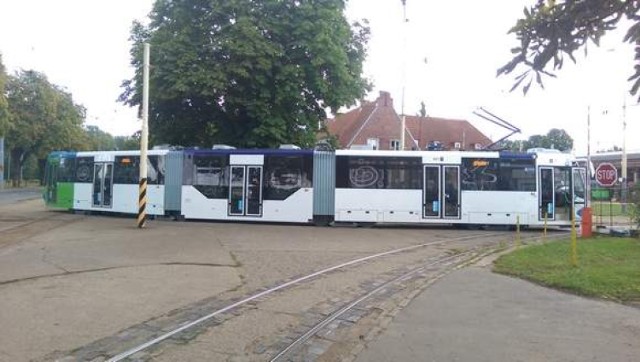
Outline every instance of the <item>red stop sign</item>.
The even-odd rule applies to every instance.
[[[617,174],[617,170],[615,166],[610,163],[602,163],[597,166],[595,173],[595,178],[597,183],[601,186],[606,187],[613,186],[616,182],[618,177]]]

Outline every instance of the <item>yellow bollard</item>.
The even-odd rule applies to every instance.
[[[520,219],[519,215],[517,215],[516,222],[516,247],[519,248],[521,244],[520,235]]]
[[[571,263],[573,267],[577,267],[578,266],[577,253],[577,234],[575,224],[575,218],[572,214],[571,221]]]

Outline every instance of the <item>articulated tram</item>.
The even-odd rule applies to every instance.
[[[187,219],[309,223],[324,225],[334,222],[357,223],[372,223],[506,225],[570,225],[572,215],[579,221],[586,194],[586,171],[573,156],[551,150],[538,150],[528,153],[480,151],[394,151],[348,150],[325,151],[292,149],[186,149],[186,150],[150,150],[147,159],[148,172],[147,213],[153,215],[170,215]],[[108,151],[104,152],[54,152],[48,157],[45,175],[46,183],[44,198],[48,206],[65,209],[137,214],[139,158],[138,151]]]

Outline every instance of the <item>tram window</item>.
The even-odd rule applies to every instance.
[[[58,171],[57,180],[60,182],[74,182],[75,167],[75,163],[73,159],[69,159],[61,158],[60,161],[60,165]]]
[[[227,199],[229,190],[229,169],[227,156],[205,156],[193,155],[193,186],[209,199]]]
[[[114,164],[115,162],[113,181],[114,184],[139,184],[139,164],[140,156],[116,156]]]
[[[300,155],[292,156],[268,155],[265,157],[264,200],[284,200],[301,188],[307,188],[312,186],[312,174],[313,170],[312,157]]]
[[[336,187],[341,188],[360,188],[383,189],[422,189],[422,164],[420,158],[391,157],[359,157],[339,156],[337,159],[337,172]]]
[[[93,157],[77,157],[75,164],[75,182],[80,183],[93,183],[93,172],[94,166]]]
[[[166,170],[165,169],[164,156],[151,155],[153,156],[148,156],[147,168],[147,172],[148,184],[155,184],[160,185],[164,184],[164,178]]]
[[[140,156],[116,156],[114,160],[114,184],[139,184],[140,170],[139,168]],[[147,184],[154,185],[163,184],[165,171],[164,164],[164,157],[153,155],[147,157]]]
[[[527,159],[486,159],[468,158],[462,160],[462,190],[492,191],[525,191],[530,192],[536,190],[535,167],[535,161]]]
[[[571,185],[571,168],[560,168],[556,167],[554,170],[554,182],[555,196],[556,206],[560,207],[569,206],[572,204],[572,198],[571,194],[572,190]]]
[[[535,164],[533,160],[510,160],[508,161],[500,161],[498,179],[498,190],[505,191],[526,191],[530,192],[536,190],[535,168]]]

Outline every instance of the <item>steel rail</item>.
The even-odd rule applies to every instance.
[[[458,258],[464,255],[475,253],[479,255],[476,251],[469,251],[442,258],[422,266],[416,268],[406,273],[386,282],[355,300],[340,309],[321,321],[310,329],[304,334],[290,344],[270,360],[270,362],[275,362],[286,355],[290,351],[299,345],[305,342],[323,328],[335,320],[354,307],[390,285],[398,282],[413,275],[423,271],[427,268],[447,261],[453,259]]]
[[[375,254],[353,260],[320,270],[315,272],[284,283],[277,286],[253,295],[215,311],[188,323],[137,346],[114,356],[107,360],[107,362],[118,362],[165,340],[181,332],[206,321],[216,316],[229,311],[259,298],[327,273],[350,266],[381,257],[400,253],[443,243],[457,241],[462,241],[479,237],[505,235],[505,232],[486,234],[480,233],[457,238],[452,238],[442,239],[437,241],[409,246]]]
[[[497,251],[496,247],[483,252],[476,250],[471,250],[442,258],[423,265],[386,282],[343,307],[318,323],[301,336],[295,340],[270,360],[270,362],[276,362],[286,355],[290,351],[299,345],[305,342],[323,328],[357,305],[369,298],[388,286],[421,272],[428,268],[468,254],[475,254],[474,257],[463,260],[459,265],[478,257],[488,255]],[[441,273],[428,280],[432,282],[445,275]],[[525,238],[525,240],[535,240],[541,237],[537,235]]]

